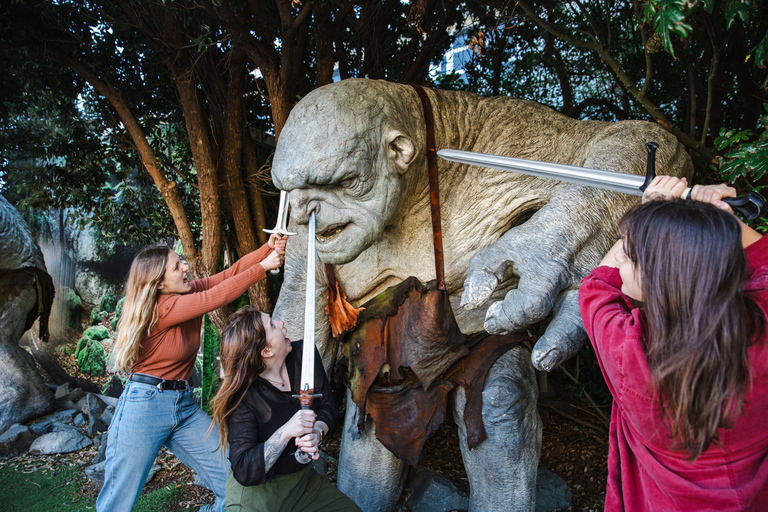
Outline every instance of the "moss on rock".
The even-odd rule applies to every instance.
[[[83,336],[96,341],[101,341],[111,337],[108,329],[105,326],[99,325],[90,327],[83,333]]]
[[[94,340],[84,336],[79,340],[76,352],[77,363],[83,373],[96,376],[102,376],[105,372],[106,353],[100,341]]]

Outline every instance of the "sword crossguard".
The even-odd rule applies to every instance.
[[[289,207],[288,192],[281,190],[280,195],[280,199],[276,224],[274,229],[263,229],[264,232],[270,234],[278,234],[282,236],[287,236],[296,235],[297,233],[288,231],[287,227],[288,211]],[[279,273],[279,269],[273,269],[269,272],[275,276]]]

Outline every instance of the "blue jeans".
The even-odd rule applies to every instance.
[[[219,438],[218,429],[214,426],[209,436],[205,436],[212,420],[196,404],[189,391],[161,390],[152,385],[128,381],[116,407],[108,432],[105,467],[105,480],[97,500],[97,511],[102,512],[130,512],[137,499],[160,448],[163,444],[184,464],[195,471],[210,490],[217,496],[215,510],[220,512],[224,510],[224,499],[227,474],[230,467],[226,451],[217,451]]]

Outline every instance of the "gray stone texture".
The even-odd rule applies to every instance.
[[[0,458],[12,457],[27,451],[37,436],[29,427],[19,424],[14,424],[0,436]]]
[[[27,315],[37,307],[38,300],[36,286],[32,279],[19,276],[7,281],[7,286],[3,286],[4,295],[0,297],[0,434],[8,429],[12,424],[24,422],[49,411],[52,407],[53,395],[43,382],[29,354],[18,346],[18,342],[25,330]],[[0,195],[0,269],[14,270],[23,267],[35,267],[46,270],[43,256],[27,225],[17,211],[4,197]]]
[[[67,429],[42,435],[35,440],[30,447],[29,452],[34,453],[46,454],[65,453],[79,450],[92,444],[91,440],[80,432]]]

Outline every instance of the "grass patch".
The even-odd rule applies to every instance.
[[[44,512],[57,511],[80,512],[92,512],[96,510],[96,495],[86,494],[80,491],[86,481],[83,469],[77,465],[61,466],[54,468],[41,468],[31,471],[20,465],[8,464],[0,467],[0,512]],[[134,507],[132,512],[155,512],[161,510],[169,512],[179,510],[179,503],[185,484],[181,484],[173,487],[167,486],[159,488],[149,493],[142,494]]]

